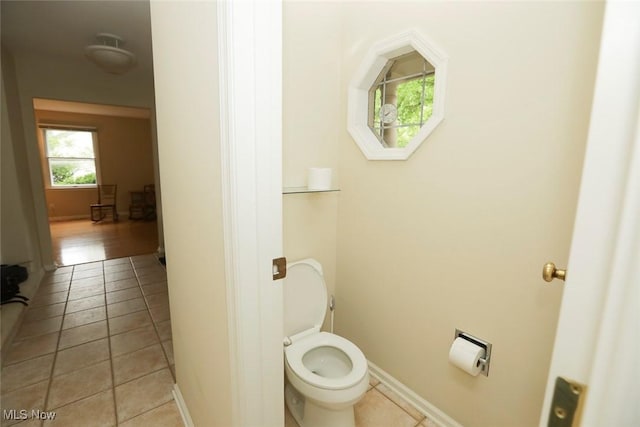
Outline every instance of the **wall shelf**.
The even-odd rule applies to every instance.
[[[313,193],[317,193],[336,192],[341,190],[337,188],[335,188],[324,190],[311,190],[306,187],[284,187],[283,190],[283,194],[292,194]]]

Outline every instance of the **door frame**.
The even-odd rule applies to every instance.
[[[640,390],[634,383],[640,377],[638,335],[637,327],[640,323],[640,197],[640,29],[640,2],[608,2],[605,10],[598,68],[587,147],[567,274],[544,402],[539,426],[547,426],[556,377],[561,376],[585,384],[587,388],[581,425],[637,425],[640,419],[637,403],[640,399]]]
[[[283,335],[282,280],[273,281],[272,259],[282,256],[282,7],[281,0],[269,1],[252,0],[239,2],[217,2],[220,91],[221,158],[224,238],[232,395],[232,417],[234,426],[284,425],[284,375],[282,341]]]

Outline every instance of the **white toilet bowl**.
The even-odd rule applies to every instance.
[[[285,401],[291,413],[301,427],[351,427],[355,425],[353,405],[362,398],[367,389],[369,380],[367,360],[361,350],[349,340],[334,334],[319,331],[326,312],[327,296],[320,264],[316,260],[308,259],[288,265],[284,288],[285,333],[285,369],[287,381],[285,392]]]

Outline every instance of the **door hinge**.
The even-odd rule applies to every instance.
[[[586,386],[577,382],[560,377],[557,377],[548,421],[548,427],[571,427],[580,425],[580,419],[583,403],[585,399]]]
[[[272,263],[272,267],[273,281],[277,280],[282,279],[286,277],[287,269],[287,262],[286,257],[281,257],[279,258],[275,258]]]

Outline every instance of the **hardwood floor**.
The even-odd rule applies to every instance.
[[[137,221],[121,220],[117,222],[109,221],[94,223],[87,219],[81,220],[50,222],[54,261],[59,265],[72,265],[117,258],[153,253],[157,251],[158,246],[157,225],[156,221]]]

